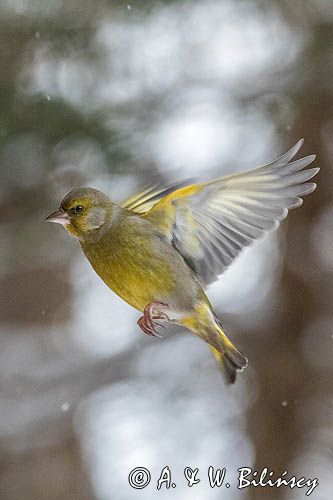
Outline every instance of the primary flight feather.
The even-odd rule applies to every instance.
[[[141,329],[149,335],[157,335],[156,327],[165,321],[176,323],[192,331],[209,344],[222,372],[229,383],[234,383],[237,373],[247,366],[247,358],[228,340],[203,288],[216,279],[232,262],[242,249],[267,231],[278,226],[279,222],[287,216],[289,209],[302,205],[302,197],[314,191],[316,184],[308,181],[318,173],[319,168],[304,169],[316,159],[314,155],[292,161],[303,143],[301,139],[286,153],[278,159],[262,167],[208,182],[187,185],[183,183],[171,185],[160,189],[146,189],[143,193],[133,196],[121,206],[113,202],[103,193],[91,188],[74,189],[64,197],[58,210],[49,216],[47,220],[60,223],[79,240],[84,253],[97,273],[108,286],[131,305],[144,314],[137,322]]]

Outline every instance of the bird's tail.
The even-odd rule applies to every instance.
[[[220,371],[228,384],[233,384],[236,379],[237,372],[242,371],[247,367],[248,361],[245,355],[241,351],[237,349],[225,334],[223,330],[222,325],[219,319],[215,317],[215,322],[216,330],[210,334],[208,332],[208,341],[213,354],[218,364]]]
[[[224,332],[221,322],[212,311],[210,306],[205,303],[201,303],[196,310],[196,315],[183,318],[179,323],[193,332],[204,340],[209,344],[221,372],[227,383],[232,384],[235,382],[238,371],[242,371],[247,367],[248,361],[245,355],[234,346]]]

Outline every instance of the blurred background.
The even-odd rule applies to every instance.
[[[213,500],[227,494],[228,499],[304,499],[306,489],[274,488],[237,490],[237,467],[248,466],[260,471],[265,465],[275,472],[320,479],[312,498],[323,500],[332,498],[333,450],[333,309],[333,184],[332,180],[333,128],[333,6],[331,0],[239,0],[141,1],[75,0],[2,0],[0,7],[0,343],[0,495],[2,500],[119,500],[160,498]],[[42,222],[72,187],[86,185],[102,189],[119,202],[144,185],[190,178],[209,179],[263,164],[285,152],[302,136],[306,140],[301,155],[317,153],[318,191],[305,199],[303,207],[291,213],[277,233],[270,234],[243,253],[232,267],[207,291],[231,338],[249,356],[250,367],[233,388],[225,387],[206,345],[187,332],[167,332],[163,340],[144,336],[135,325],[139,315],[107,289],[82,256],[78,244],[60,227]],[[145,490],[133,490],[128,483],[129,471],[138,465],[150,468],[153,480]],[[210,489],[207,480],[207,466],[226,467],[230,489]],[[165,465],[169,465],[176,489],[156,491],[156,481]],[[191,489],[186,486],[184,467],[200,468],[201,483]]]

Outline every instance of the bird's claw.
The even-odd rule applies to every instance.
[[[160,327],[161,326],[164,328],[160,323],[154,323],[154,325],[152,326],[148,325],[144,317],[143,315],[138,321],[137,323],[143,332],[149,336],[159,337],[163,337],[156,332],[156,326]]]
[[[169,316],[158,308],[162,308],[161,307],[165,308],[169,307],[165,304],[160,302],[150,303],[145,309],[142,317],[140,317],[137,323],[144,333],[150,336],[161,337],[156,331],[156,327],[160,327],[165,328],[163,324],[155,320],[159,320],[158,319],[170,321]]]

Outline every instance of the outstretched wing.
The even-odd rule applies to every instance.
[[[144,216],[162,231],[205,285],[215,280],[231,263],[243,248],[259,237],[266,231],[276,227],[288,215],[288,210],[300,206],[304,200],[300,198],[314,191],[316,184],[307,182],[318,172],[320,168],[303,169],[316,159],[314,155],[291,161],[302,146],[304,140],[300,140],[286,153],[278,159],[264,166],[242,173],[229,176],[210,182],[190,185],[173,191],[161,198],[161,191],[154,200],[152,207]]]

